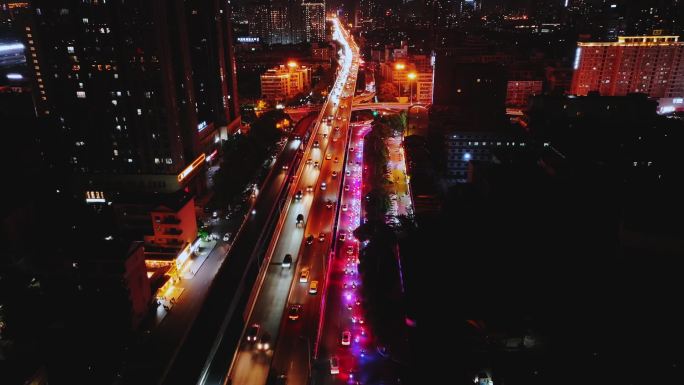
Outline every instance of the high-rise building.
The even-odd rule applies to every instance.
[[[652,97],[667,98],[684,96],[684,43],[678,41],[678,36],[637,36],[633,37],[619,37],[617,42],[578,42],[574,64],[574,74],[570,93],[577,95],[586,95],[593,90],[605,96],[622,96],[631,93],[645,93]]]
[[[305,38],[307,42],[320,42],[325,40],[325,2],[316,2],[312,1],[310,2],[306,1],[302,3],[304,20]]]
[[[300,1],[294,0],[271,0],[269,6],[268,36],[267,41],[270,44],[298,44],[304,41],[306,37],[304,4]]]
[[[24,30],[30,66],[34,73],[39,115],[53,122],[62,140],[60,153],[66,158],[54,161],[68,163],[79,177],[80,189],[101,193],[105,200],[122,191],[168,193],[184,188],[193,180],[192,189],[199,189],[202,184],[193,177],[202,166],[205,155],[216,149],[220,136],[238,128],[239,120],[229,4],[218,0],[166,1],[135,0],[123,2],[86,1],[65,3],[46,0],[36,0],[32,2],[35,26],[27,25]]]

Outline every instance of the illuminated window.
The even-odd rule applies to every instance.
[[[118,104],[117,100],[112,100],[112,102],[111,100],[112,104],[116,106]]]
[[[113,151],[114,156],[118,156],[118,151],[119,150],[115,149]]]
[[[76,92],[77,98],[86,98],[86,94],[85,91],[78,91]]]
[[[138,115],[142,115],[142,110],[141,109],[137,109],[137,113]]]
[[[67,52],[73,54],[74,52],[74,47],[72,46],[68,46],[67,48]]]

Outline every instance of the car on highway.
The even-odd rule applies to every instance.
[[[310,283],[309,290],[309,294],[316,294],[317,292],[318,285],[318,281],[316,280],[312,280]]]
[[[354,147],[350,147],[349,151],[352,152],[354,152]]]
[[[314,168],[318,168],[319,166],[319,162],[317,161],[315,162],[314,163]]]
[[[318,146],[319,148],[319,141],[317,140],[315,140],[313,144],[313,147],[317,148]]]
[[[351,342],[351,332],[347,330],[346,330],[342,332],[341,344],[344,346],[349,346]]]
[[[332,171],[332,178],[336,178],[338,174],[337,171]]]
[[[246,334],[246,338],[247,342],[256,342],[257,340],[260,328],[260,325],[255,323],[251,325],[248,329]]]
[[[299,318],[302,306],[297,304],[295,304],[290,306],[288,313],[288,318],[291,320],[296,320]]]
[[[312,192],[313,190],[313,186],[310,185],[306,187],[306,191],[308,192]]]
[[[342,211],[346,211],[348,210],[348,206],[347,204],[343,204],[341,207]]]
[[[348,169],[346,171],[346,175],[349,176],[350,176],[351,171]]]
[[[303,269],[300,274],[299,281],[300,283],[304,283],[308,281],[310,273],[308,269]]]
[[[337,356],[331,356],[330,359],[330,373],[333,374],[339,374],[339,360]]]
[[[302,191],[300,190],[298,190],[295,195],[295,199],[297,200],[301,200],[303,195]]]
[[[354,253],[354,247],[351,245],[347,247],[347,254],[349,255],[353,255]]]
[[[309,245],[313,243],[313,237],[314,239],[313,235],[309,235],[306,239],[306,244]]]
[[[490,375],[486,372],[482,371],[476,375],[474,379],[474,383],[477,385],[493,385],[493,382]]]
[[[308,158],[306,162],[306,165],[311,165],[312,163],[312,159],[310,158]]]
[[[292,255],[290,254],[286,254],[283,259],[282,266],[284,268],[290,268],[292,264]]]
[[[340,129],[340,127],[339,126],[335,126],[334,129],[335,131],[339,131]]]
[[[338,163],[339,161],[338,157],[335,157],[334,159],[334,163]]]
[[[332,156],[331,152],[330,154],[329,152],[327,155],[326,153],[326,158],[324,159],[329,160],[330,160]]]
[[[328,209],[332,208],[333,204],[333,203],[329,198],[326,202],[326,208],[330,208]]]
[[[289,166],[287,165],[283,165],[282,168],[282,170],[288,170]]]
[[[230,239],[232,235],[230,232],[226,232],[228,233],[225,233],[223,237],[223,241],[226,242],[230,241]]]
[[[320,189],[322,190],[326,190],[327,185],[326,182],[321,182],[321,184]]]
[[[303,214],[298,214],[296,220],[296,225],[298,226],[302,224],[303,224],[304,218]]]
[[[340,233],[339,240],[339,241],[344,242],[346,239],[346,234],[342,233],[341,235]]]
[[[267,333],[263,333],[257,344],[257,349],[262,351],[266,351],[270,349],[270,340],[271,342],[270,335]]]
[[[349,191],[349,189],[350,189],[348,184],[345,184],[344,189],[344,191]]]

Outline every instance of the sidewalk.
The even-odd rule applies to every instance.
[[[401,136],[397,137],[387,138],[386,143],[388,147],[389,157],[388,166],[391,170],[392,188],[397,196],[396,206],[397,216],[402,215],[412,215],[413,211],[410,197],[408,180],[406,173],[406,166],[404,150],[403,151]]]

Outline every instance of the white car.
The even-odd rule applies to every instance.
[[[351,332],[347,330],[344,330],[342,334],[341,344],[344,346],[349,346],[351,342]]]
[[[225,233],[223,237],[223,241],[226,242],[230,241],[231,235],[233,235],[229,232],[227,233]]]
[[[339,360],[337,356],[332,356],[330,359],[330,373],[333,374],[339,374]]]

